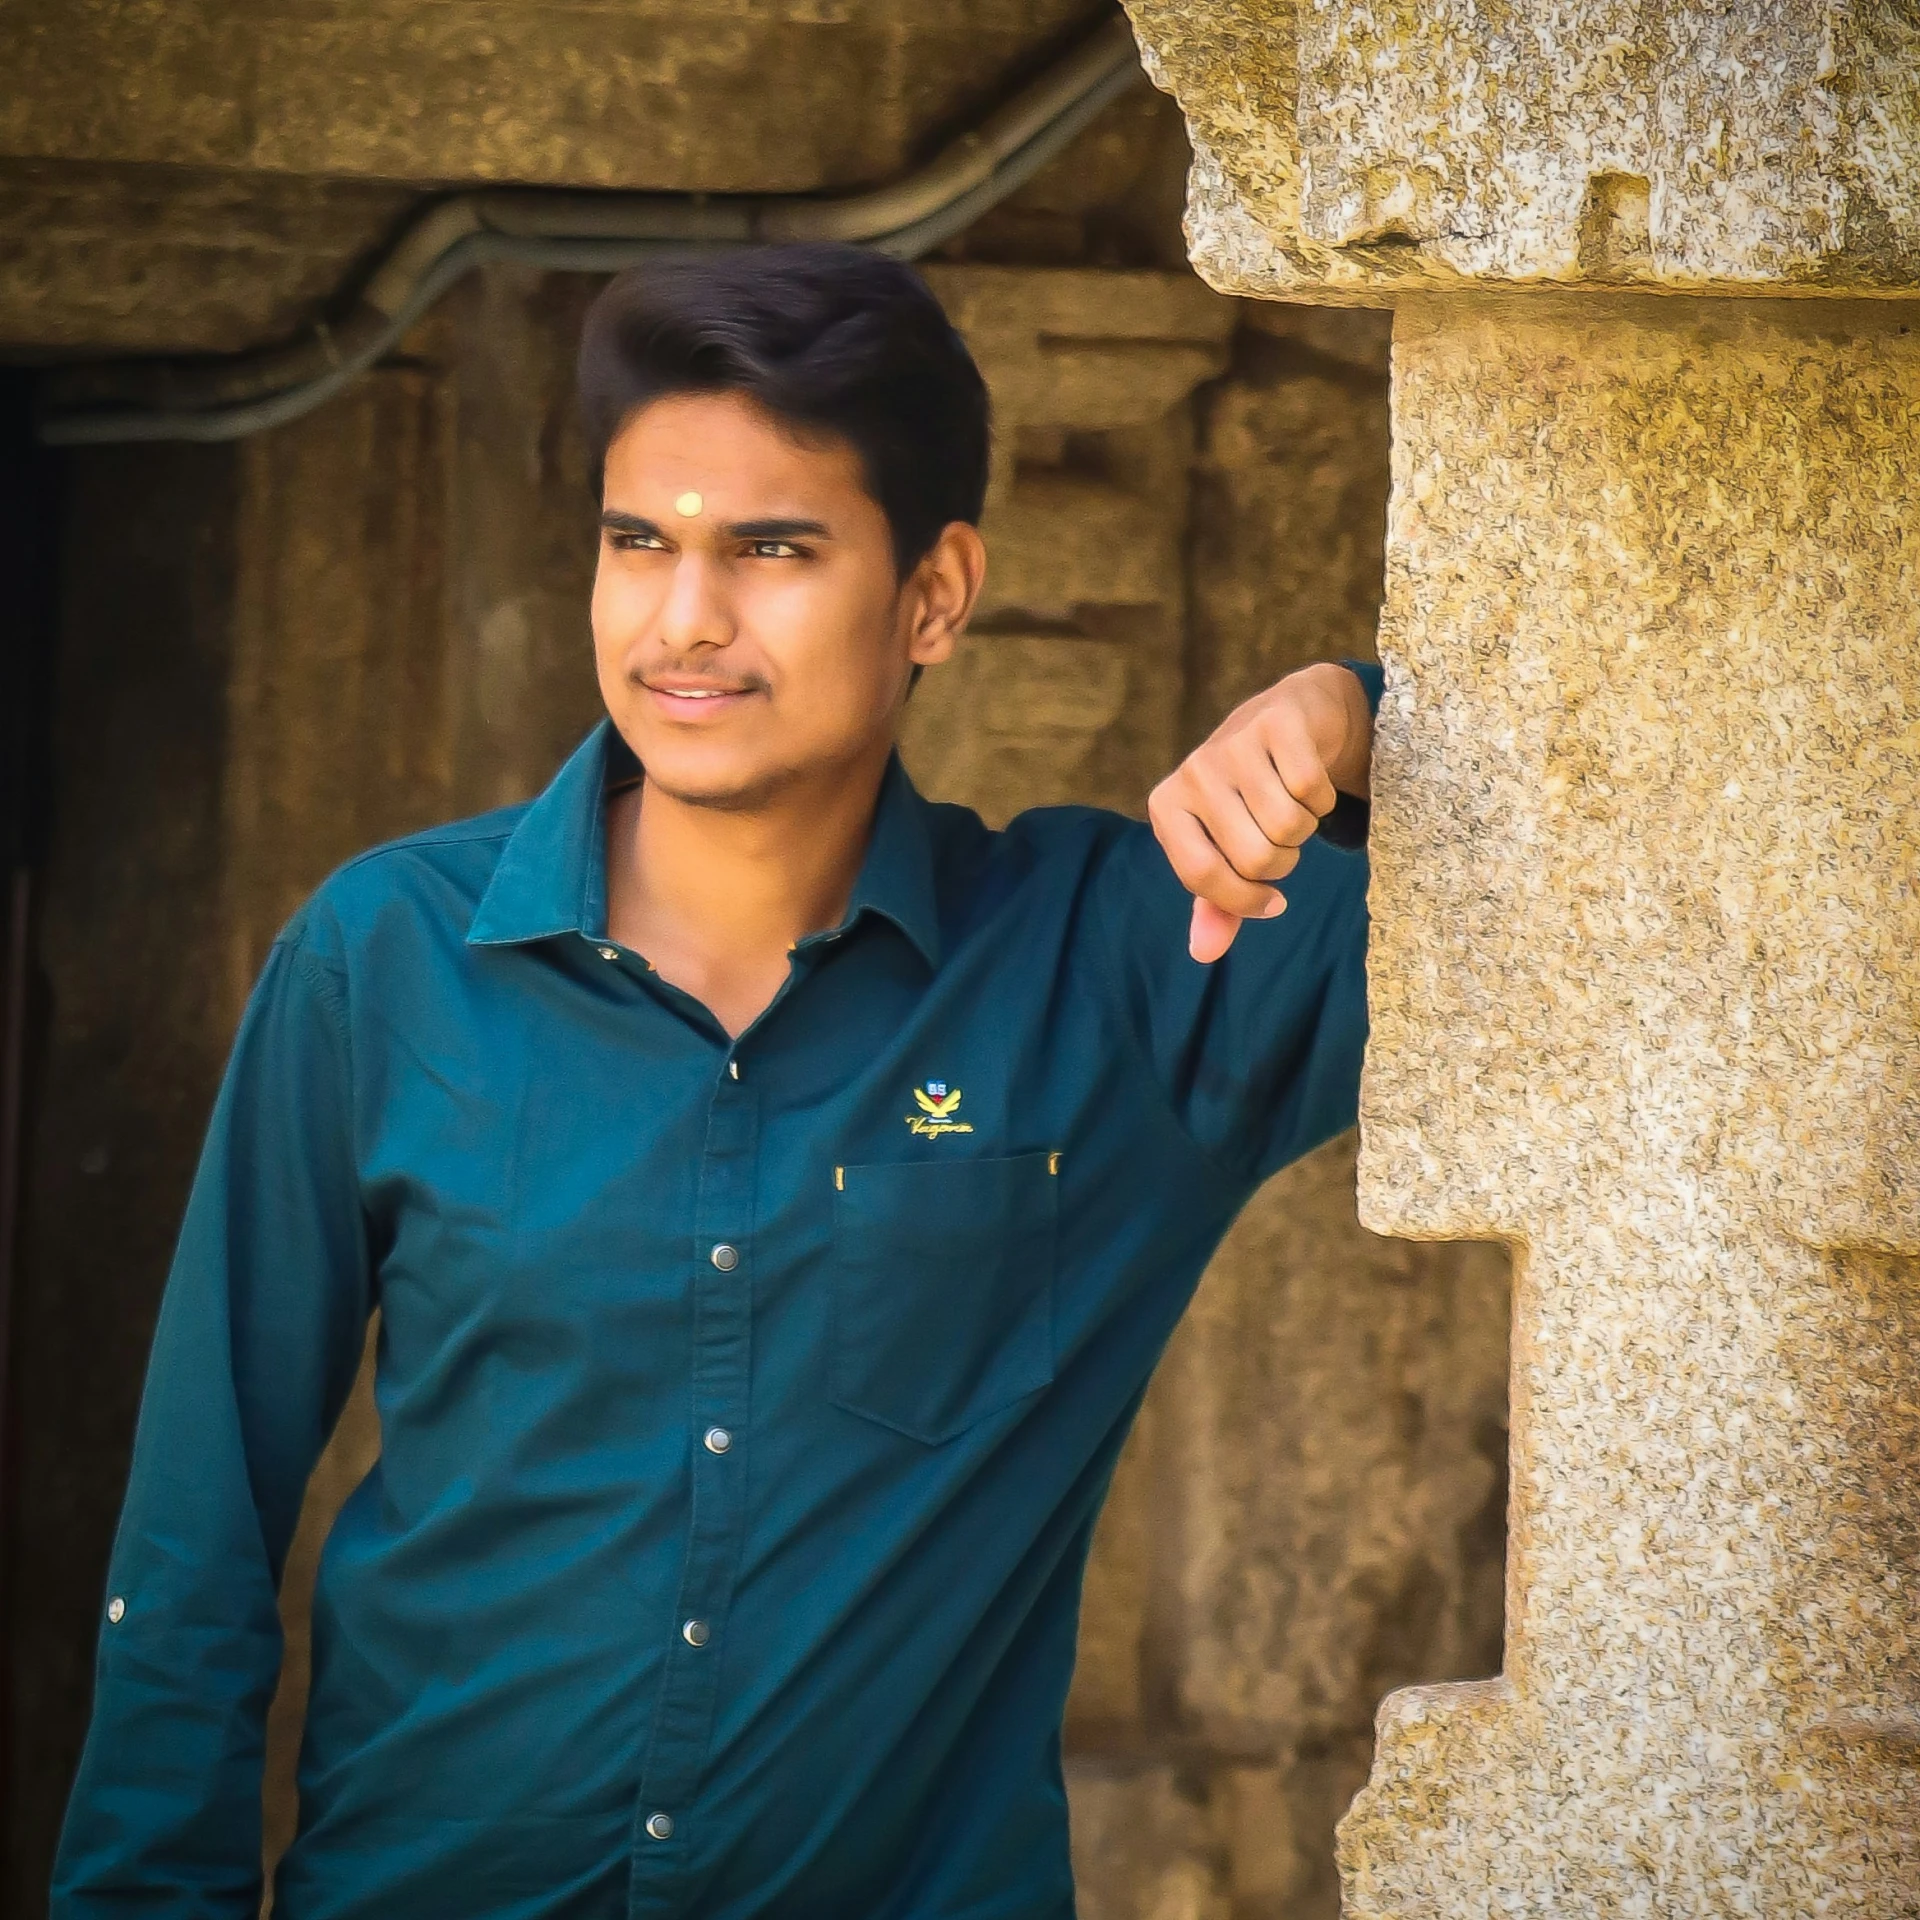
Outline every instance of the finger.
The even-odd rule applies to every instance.
[[[1193,902],[1189,939],[1189,951],[1192,958],[1203,964],[1210,964],[1223,957],[1232,944],[1242,923],[1241,917],[1225,912],[1205,899],[1195,898]]]
[[[1275,708],[1245,732],[1261,748],[1288,798],[1309,812],[1315,824],[1336,805],[1338,795],[1322,754],[1303,719],[1289,708]]]
[[[1278,911],[1278,896],[1271,887],[1247,880],[1234,868],[1209,835],[1203,823],[1191,813],[1178,809],[1165,820],[1160,838],[1176,874],[1191,893],[1240,918],[1265,918]]]
[[[1189,765],[1187,786],[1188,804],[1211,839],[1242,879],[1259,882],[1276,880],[1290,872],[1298,860],[1297,847],[1275,843],[1255,817],[1235,780],[1226,754],[1202,753]],[[1309,816],[1309,833],[1314,824]]]
[[[1197,816],[1164,788],[1156,790],[1148,809],[1155,833],[1177,877],[1190,893],[1239,918],[1264,918],[1281,911],[1284,904],[1272,888],[1246,880],[1226,859]]]
[[[1245,739],[1237,738],[1228,744],[1230,775],[1248,812],[1263,836],[1274,846],[1296,849],[1305,843],[1319,827],[1320,816],[1293,793],[1265,743],[1248,728]]]

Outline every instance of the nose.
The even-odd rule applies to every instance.
[[[676,654],[725,647],[735,635],[735,623],[721,570],[702,552],[687,548],[677,556],[660,614],[660,637],[669,651]]]

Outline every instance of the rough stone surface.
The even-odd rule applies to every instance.
[[[1920,1915],[1920,1098],[1920,853],[1920,525],[1907,479],[1920,422],[1920,335],[1898,308],[1636,303],[1599,307],[1529,302],[1402,309],[1395,349],[1395,446],[1376,815],[1375,1035],[1364,1102],[1363,1217],[1398,1234],[1502,1236],[1518,1248],[1507,1670],[1498,1682],[1400,1695],[1383,1708],[1374,1778],[1342,1829],[1353,1915]]]
[[[1087,1915],[1112,1920],[1233,1920],[1226,1870],[1226,1848],[1214,1822],[1205,1780],[1165,1766],[1111,1768],[1083,1762],[1072,1767],[1068,1783],[1073,1812],[1073,1859],[1079,1908]]]
[[[172,0],[164,9],[135,0],[16,0],[0,18],[0,69],[10,76],[0,107],[0,153],[440,184],[461,181],[727,191],[808,189],[882,179],[906,163],[912,142],[967,109],[1088,19],[1081,0],[633,0],[615,7],[592,0],[472,0],[455,8],[419,0]]]
[[[42,358],[64,353],[233,352],[281,339],[320,312],[331,311],[352,264],[375,253],[418,202],[418,193],[394,185],[93,162],[0,159],[0,351]]]
[[[1236,309],[1187,275],[938,266],[927,275],[980,362],[996,409],[996,463],[984,525],[990,566],[975,628],[956,662],[925,677],[910,706],[902,749],[928,791],[968,802],[997,824],[1025,806],[1081,801],[1141,812],[1150,784],[1178,757],[1186,593],[1182,561],[1193,428],[1189,397],[1199,383],[1225,368]]]
[[[1348,0],[1128,0],[1154,76],[1183,102],[1196,145],[1188,230],[1197,267],[1223,290],[1360,302],[1474,284],[1601,284],[1685,290],[1878,293],[1920,285],[1920,20],[1899,0],[1762,0],[1732,8],[1711,0],[1522,0],[1510,7],[1455,0],[1417,6]]]
[[[1507,1306],[1502,1255],[1470,1244],[1433,1249],[1356,1234],[1349,1193],[1355,1143],[1350,1135],[1236,1224],[1171,1348],[1156,1390],[1169,1473],[1184,1495],[1166,1543],[1165,1601],[1177,1616],[1169,1671],[1182,1719],[1218,1753],[1268,1757],[1281,1735],[1302,1743],[1365,1734],[1370,1702],[1412,1673],[1493,1674],[1500,1664],[1499,1546],[1506,1494],[1505,1382],[1484,1362],[1504,1349]],[[1336,1288],[1347,1310],[1327,1311]]]
[[[1234,309],[1188,275],[1155,273],[1121,275],[1070,271],[1035,273],[983,266],[961,270],[935,265],[926,277],[967,340],[991,391],[999,437],[1030,425],[1093,432],[1157,423],[1202,380],[1222,370],[1224,345],[1234,325]]]
[[[1387,495],[1389,315],[1250,302],[1243,306],[1231,377],[1209,387],[1202,399],[1188,554],[1192,601],[1187,737],[1197,741],[1221,715],[1289,671],[1320,657],[1372,658],[1382,584],[1381,556]]]
[[[283,339],[318,317],[333,315],[383,246],[423,203],[421,187],[381,181],[71,158],[8,158],[0,153],[0,349],[27,358],[237,351]],[[1189,155],[1178,109],[1163,94],[1139,85],[1119,98],[1019,191],[939,249],[938,259],[1027,266],[1170,270],[1193,287],[1178,227]],[[764,117],[742,115],[734,130],[737,154],[751,153],[763,189],[778,189],[791,158]],[[900,165],[910,164],[945,122],[909,130]]]
[[[1055,269],[1075,264],[1113,269],[1151,268],[1191,277],[1180,225],[1190,153],[1178,105],[1153,87],[1136,83],[1018,191],[937,250],[935,260]]]

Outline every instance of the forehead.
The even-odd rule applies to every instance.
[[[618,497],[698,492],[712,501],[777,494],[790,499],[818,500],[865,493],[861,463],[853,446],[838,437],[804,433],[745,394],[723,392],[672,394],[653,401],[629,417],[607,448],[606,491],[609,505]]]

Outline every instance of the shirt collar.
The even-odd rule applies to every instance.
[[[866,911],[892,921],[917,948],[931,969],[939,966],[943,954],[935,879],[930,804],[917,792],[895,750],[882,779],[870,845],[851,896],[843,927],[850,926]]]
[[[606,930],[605,796],[609,788],[639,773],[636,760],[609,720],[603,720],[527,809],[508,839],[467,933],[470,945],[510,945],[571,933],[604,939]],[[870,911],[895,923],[934,968],[942,953],[927,802],[917,793],[895,752],[882,780],[871,840],[840,931]]]

